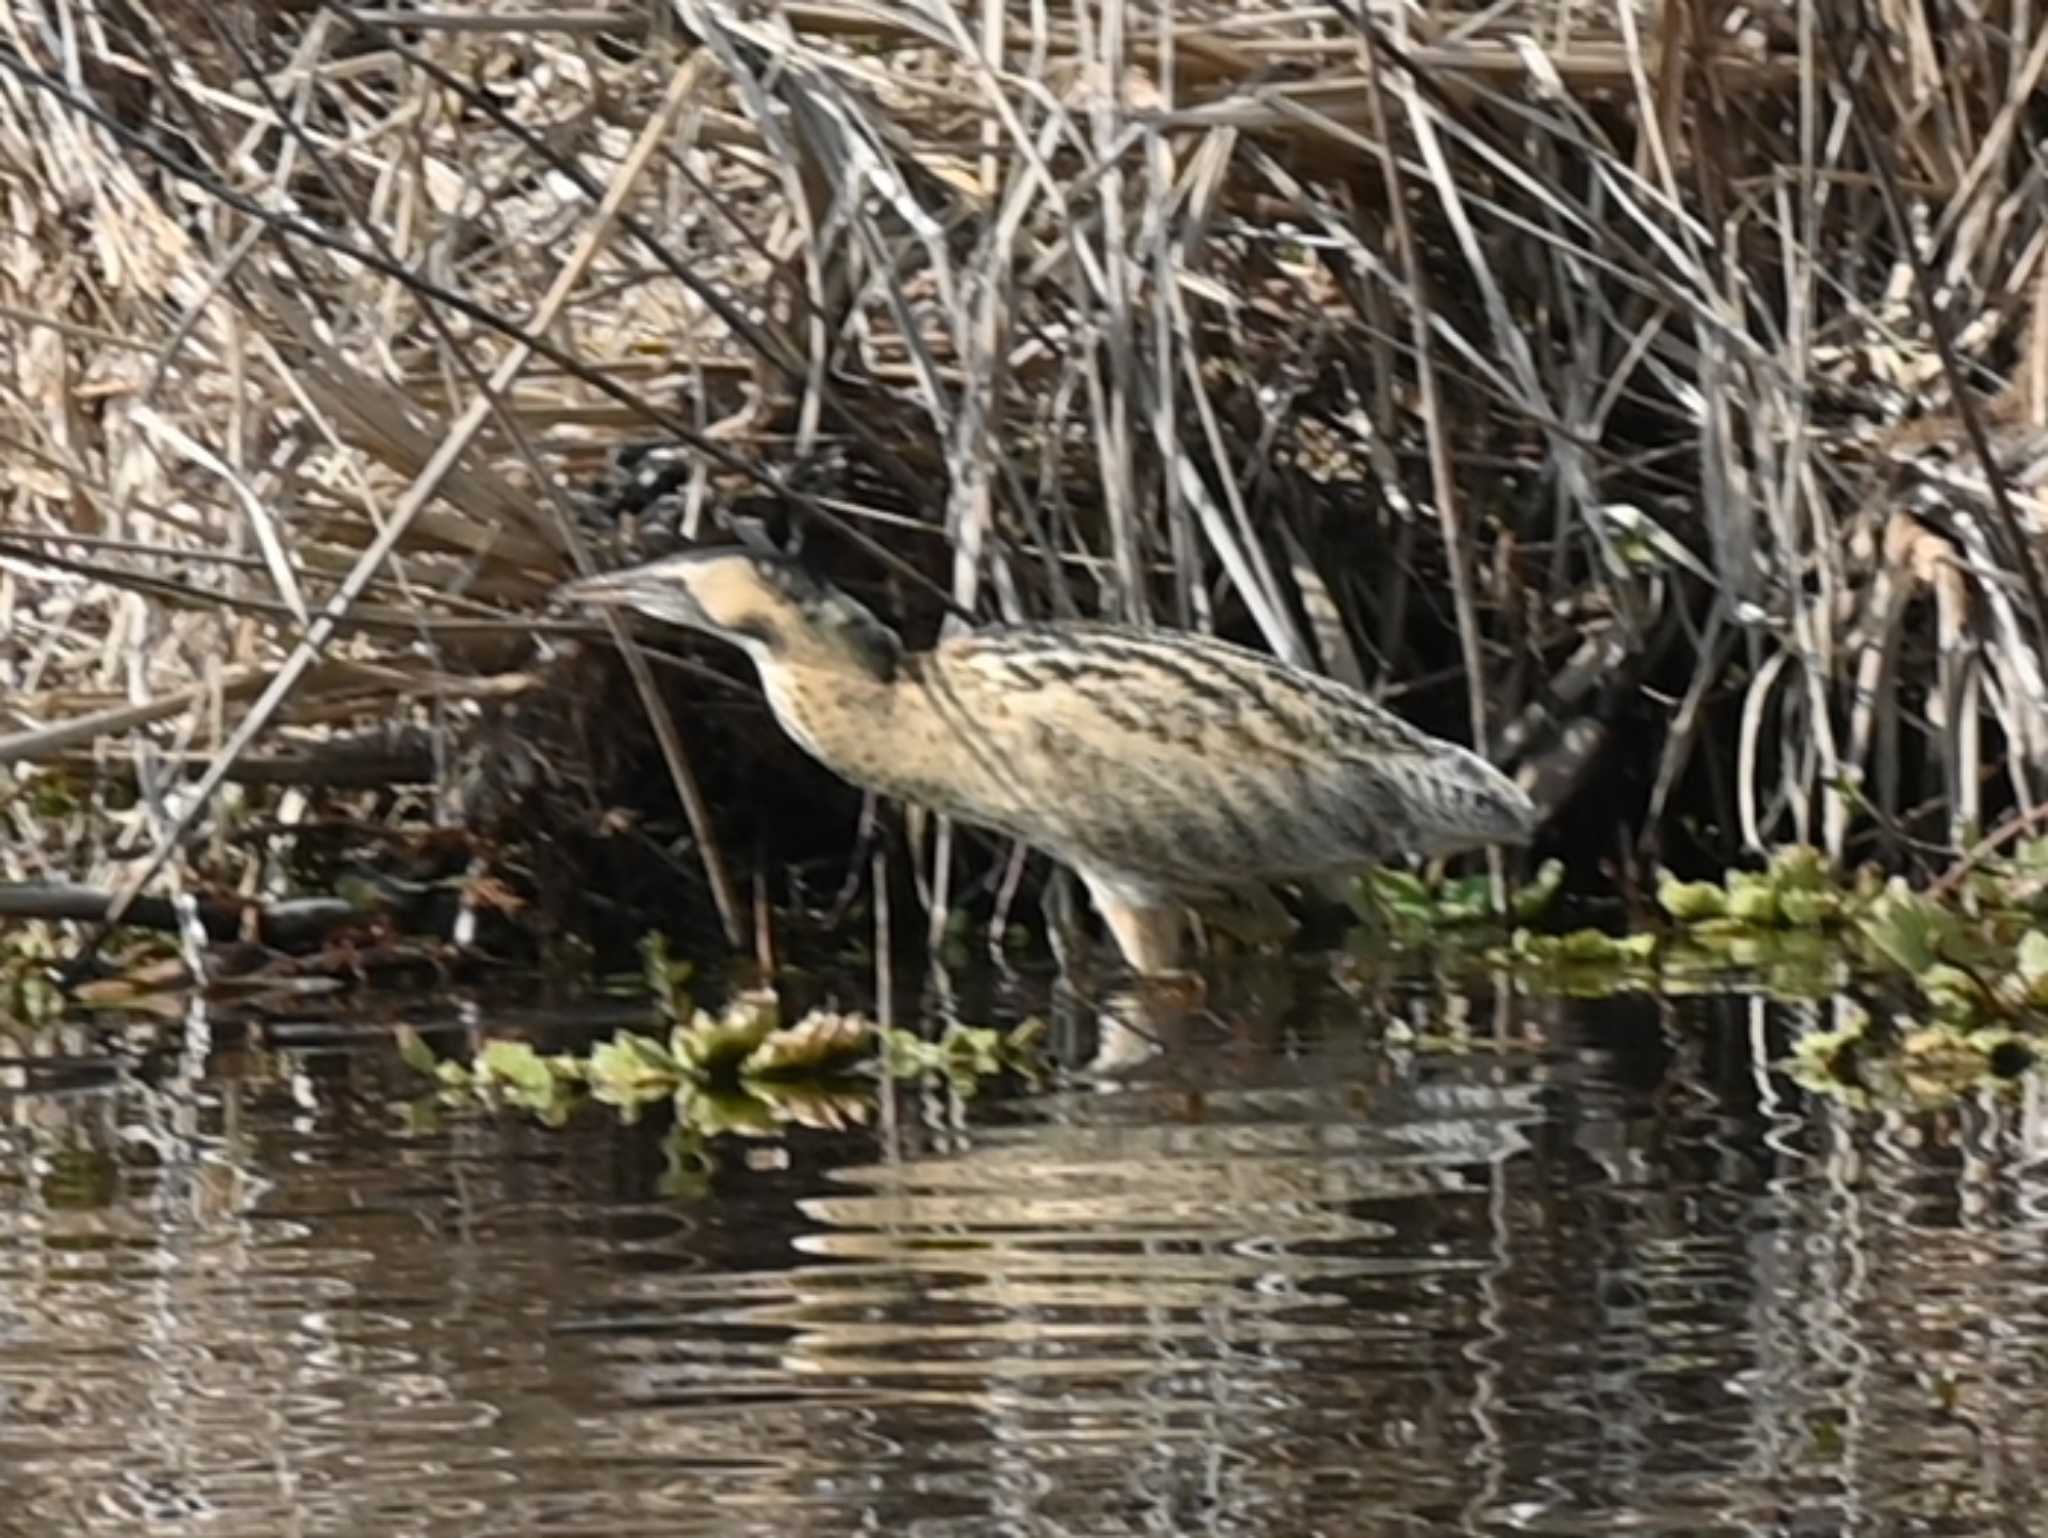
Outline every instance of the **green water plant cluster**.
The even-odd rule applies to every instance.
[[[1870,867],[1838,876],[1818,852],[1802,845],[1779,850],[1762,872],[1732,871],[1722,884],[1662,879],[1657,896],[1674,924],[1672,943],[1732,966],[1753,966],[1793,958],[1825,958],[1836,964],[1829,984],[1861,979],[1907,986],[1915,1000],[1915,1013],[1927,1021],[1970,1026],[2039,1022],[2048,1006],[2048,903],[2048,845],[2023,847],[2010,865],[1985,869],[1966,881],[1915,891],[1903,877],[1886,878]]]
[[[1589,930],[1551,937],[1520,931],[1492,957],[1550,991],[1597,993],[1655,986],[1669,993],[1727,986],[1731,977],[1776,996],[1840,1000],[1850,1021],[1836,1029],[1802,1038],[1793,1065],[1801,1082],[1858,1100],[1926,1105],[1983,1084],[2011,1081],[2036,1063],[2048,1018],[2048,839],[2018,847],[2007,860],[1969,870],[1921,890],[1869,867],[1838,873],[1816,849],[1794,845],[1775,851],[1762,870],[1731,870],[1717,881],[1684,881],[1662,872],[1656,894],[1665,924],[1621,937]]]
[[[1659,872],[1656,901],[1673,921],[1706,932],[1750,933],[1760,930],[1825,928],[1842,920],[1855,906],[1875,895],[1875,874],[1864,869],[1844,882],[1817,849],[1796,844],[1775,850],[1763,871],[1728,870],[1721,881],[1682,882],[1668,871]]]
[[[1483,872],[1450,878],[1438,867],[1421,872],[1392,867],[1375,867],[1352,883],[1347,897],[1367,941],[1399,950],[1424,945],[1489,944],[1510,924],[1533,924],[1548,912],[1561,892],[1565,871],[1562,860],[1545,860],[1532,878],[1508,894],[1504,905],[1497,901],[1490,874]]]
[[[1868,970],[1858,941],[1865,921],[1883,923],[1873,907],[1888,889],[1882,876],[1871,867],[1839,874],[1816,848],[1793,844],[1774,851],[1762,870],[1729,869],[1720,881],[1682,881],[1668,871],[1659,871],[1655,898],[1667,921],[1660,958],[1667,987],[1713,986],[1738,973],[1773,996],[1810,999],[1826,997]]]
[[[1844,981],[1833,961],[1844,955],[1841,930],[1883,884],[1864,872],[1845,886],[1815,849],[1796,845],[1776,851],[1763,871],[1729,870],[1721,881],[1681,881],[1667,871],[1659,873],[1656,895],[1664,923],[1621,935],[1590,927],[1552,935],[1522,927],[1487,953],[1488,962],[1515,971],[1546,991],[1595,996],[1654,986],[1670,989],[1742,975],[1773,991],[1804,997],[1827,993]]]
[[[1938,1105],[1972,1089],[2015,1082],[2039,1063],[2048,1017],[2048,930],[2039,927],[2030,902],[1963,909],[1910,890],[1894,880],[1858,913],[1854,934],[1860,953],[1911,988],[1907,1006],[1882,1013],[1859,1010],[1835,1030],[1802,1038],[1795,1053],[1795,1074],[1807,1085],[1859,1103]]]
[[[1990,869],[1945,889],[1917,890],[1870,867],[1839,873],[1811,846],[1787,846],[1774,852],[1762,870],[1729,870],[1721,880],[1684,881],[1661,871],[1655,892],[1663,922],[1625,935],[1587,928],[1554,935],[1521,929],[1488,952],[1489,963],[1541,975],[1576,972],[1589,987],[1623,988],[1651,983],[1683,989],[1691,981],[1739,977],[1796,997],[1823,997],[1855,981],[1873,979],[1910,982],[1933,1012],[1947,1019],[1966,1009],[1997,1015],[2036,1008],[2021,972],[2022,948],[2048,924],[2048,847],[2022,850],[2011,868]]]
[[[2021,1027],[2004,1022],[1980,1023],[1974,1015],[1963,1019],[1921,1021],[1908,1016],[1885,1017],[1845,1000],[1840,1023],[1826,1030],[1808,1032],[1795,1043],[1789,1067],[1793,1078],[1809,1090],[1860,1108],[1909,1106],[1927,1108],[1944,1106],[1975,1090],[2010,1086],[2039,1062],[2039,1040]]]
[[[1588,927],[1551,935],[1517,927],[1506,944],[1489,947],[1485,958],[1489,964],[1514,973],[1536,990],[1571,997],[1606,997],[1621,992],[1651,988],[1659,981],[1661,937],[1653,931],[1619,935]]]
[[[587,1103],[612,1107],[629,1123],[653,1105],[672,1104],[678,1127],[701,1140],[725,1134],[769,1136],[794,1126],[839,1130],[866,1124],[875,1112],[879,1082],[934,1079],[967,1096],[988,1078],[1010,1071],[1034,1074],[1043,1024],[1034,1018],[1006,1031],[952,1023],[936,1041],[848,1012],[817,1008],[786,1025],[777,995],[764,989],[739,992],[716,1013],[694,1006],[685,988],[687,970],[657,940],[643,947],[647,983],[669,1025],[660,1035],[622,1029],[583,1052],[544,1053],[523,1039],[487,1039],[467,1062],[437,1056],[417,1032],[401,1028],[397,1042],[405,1062],[434,1081],[436,1090],[404,1108],[416,1126],[439,1110],[472,1105],[515,1107],[557,1127]]]

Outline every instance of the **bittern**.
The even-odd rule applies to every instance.
[[[705,547],[567,585],[561,596],[586,605],[620,606],[736,644],[753,659],[776,720],[812,756],[852,783],[1021,840],[1071,867],[1083,881],[1125,958],[1140,975],[1170,972],[1179,960],[1186,908],[1275,883],[1349,872],[1403,853],[1429,857],[1496,843],[1526,844],[1538,822],[1534,804],[1516,784],[1468,749],[1429,736],[1347,686],[1211,636],[1088,622],[1031,623],[962,633],[915,653],[867,608],[792,560],[745,547]]]

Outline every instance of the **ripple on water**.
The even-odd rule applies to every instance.
[[[2037,1449],[2048,1444],[2048,1169],[2009,1107],[1971,1106],[1909,1124],[1799,1099],[1752,1051],[1747,1001],[1687,1003],[1679,1047],[1650,1009],[1532,1004],[1526,1039],[1465,1052],[1371,1051],[1372,1025],[1331,1002],[1314,1035],[1189,1046],[1153,1081],[1079,1084],[1004,1101],[906,1100],[893,1135],[792,1133],[775,1161],[732,1158],[701,1201],[655,1199],[659,1130],[590,1117],[556,1133],[508,1116],[406,1139],[386,1110],[405,1074],[377,1040],[282,1054],[274,1081],[158,1086],[122,1081],[0,1131],[0,1530],[124,1534],[974,1534],[1369,1534],[2012,1530],[2008,1515],[2040,1510]]]

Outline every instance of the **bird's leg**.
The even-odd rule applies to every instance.
[[[1178,901],[1147,905],[1116,898],[1107,898],[1098,891],[1095,899],[1127,962],[1137,974],[1136,1001],[1140,1019],[1155,1028],[1200,1006],[1207,995],[1203,975],[1180,966],[1187,915]]]
[[[1186,910],[1169,894],[1096,877],[1085,870],[1079,873],[1127,964],[1142,977],[1179,972]]]
[[[1198,975],[1177,970],[1184,917],[1177,902],[1145,902],[1142,896],[1083,878],[1125,961],[1139,974],[1132,992],[1112,996],[1106,1005],[1095,1005],[1101,1038],[1090,1072],[1125,1072],[1162,1051],[1168,1033],[1184,1030],[1190,1011],[1199,1006],[1205,991]],[[1071,962],[1082,955],[1082,940],[1068,872],[1057,866],[1041,898],[1048,929],[1060,967],[1063,985],[1074,987]]]
[[[1184,911],[1176,904],[1142,905],[1098,892],[1093,895],[1105,921],[1127,963],[1141,976],[1159,976],[1179,971],[1184,923]]]

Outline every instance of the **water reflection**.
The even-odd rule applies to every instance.
[[[553,1133],[516,1118],[461,1120],[433,1138],[400,1137],[389,1106],[407,1082],[375,1019],[277,1028],[152,1072],[40,1081],[0,1104],[0,1533],[327,1534],[1236,1534],[2037,1532],[2048,1427],[2048,1196],[2022,1105],[1988,1100],[1917,1118],[1861,1112],[1802,1096],[1768,1066],[1801,1019],[1759,999],[1476,1007],[1424,993],[1363,1004],[1312,986],[1287,1014],[1194,1029],[1136,1076],[967,1105],[938,1090],[905,1096],[880,1131],[727,1145],[709,1197],[657,1200],[659,1128],[585,1119]]]

